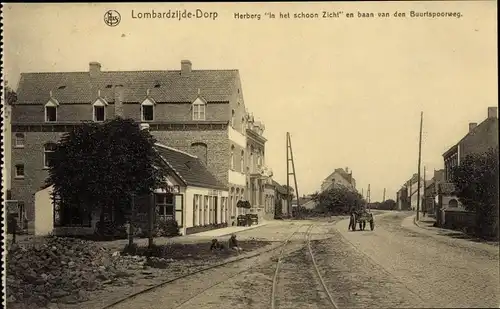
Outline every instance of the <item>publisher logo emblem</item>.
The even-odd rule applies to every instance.
[[[104,21],[108,26],[113,27],[117,26],[120,23],[121,19],[121,15],[115,10],[108,10],[104,15]]]

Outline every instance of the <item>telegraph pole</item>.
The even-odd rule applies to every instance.
[[[289,168],[289,159],[288,142],[288,138],[289,134],[287,131],[286,136],[286,150],[287,168],[286,167],[287,175],[287,206],[288,216],[292,215],[291,214],[291,203],[290,194],[289,175],[290,175]]]
[[[385,202],[386,188],[384,188],[383,193],[383,202]]]
[[[421,168],[421,154],[422,136],[423,116],[423,112],[421,112],[420,130],[419,139],[419,144],[418,163],[418,178],[417,197],[417,213],[416,218],[417,222],[419,220],[420,202],[420,194],[421,174],[420,175]]]
[[[426,188],[426,167],[424,164],[423,171],[423,189],[422,210],[424,215],[425,215],[427,208]]]

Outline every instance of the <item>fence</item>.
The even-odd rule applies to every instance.
[[[446,209],[445,214],[444,227],[446,228],[458,230],[464,230],[472,232],[476,225],[476,215],[474,212],[470,212],[462,210],[454,210]]]

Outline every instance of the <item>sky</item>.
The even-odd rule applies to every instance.
[[[245,105],[266,127],[266,164],[273,170],[276,181],[286,185],[286,132],[290,132],[296,173],[300,195],[318,191],[322,181],[336,168],[350,168],[360,190],[371,186],[371,201],[381,201],[386,187],[386,199],[396,197],[396,190],[417,171],[420,113],[424,112],[422,154],[422,169],[426,167],[428,180],[433,176],[433,170],[443,168],[442,154],[467,134],[469,122],[481,122],[487,117],[487,107],[498,105],[496,1],[447,2],[323,3],[245,3],[203,4],[199,3],[53,4],[4,4],[4,77],[15,89],[21,72],[88,71],[88,62],[99,61],[103,70],[178,70],[182,59],[190,59],[194,69],[239,69]],[[198,9],[219,14],[215,20],[133,19],[140,12]],[[358,12],[388,13],[412,11],[461,12],[462,18],[357,18]],[[318,12],[344,12],[341,18],[319,19],[279,19],[279,13]],[[121,23],[114,28],[104,24],[104,13],[111,8],[121,13]],[[235,19],[234,13],[261,14],[261,20]],[[276,19],[266,18],[265,12],[275,13]],[[356,18],[345,18],[347,12],[353,12]]]

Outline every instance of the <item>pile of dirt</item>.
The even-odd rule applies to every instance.
[[[90,292],[101,288],[105,284],[113,284],[117,279],[131,276],[135,270],[147,267],[142,259],[133,259],[121,257],[118,252],[113,253],[108,250],[104,249],[89,241],[68,238],[50,237],[40,243],[29,245],[12,245],[7,254],[7,301],[11,304],[23,305],[29,307],[44,307],[52,303],[78,303],[87,300]]]

